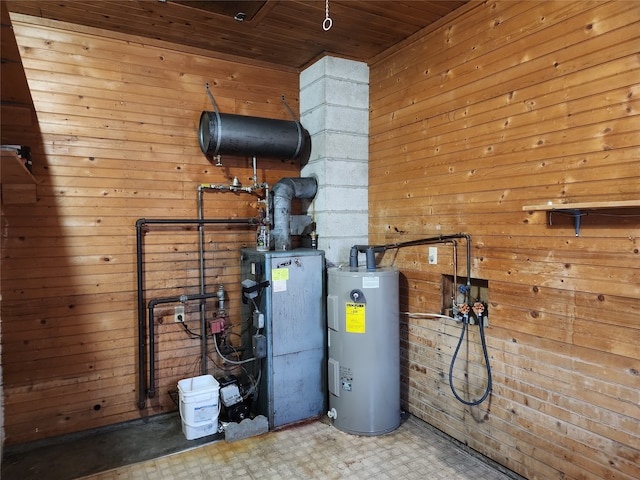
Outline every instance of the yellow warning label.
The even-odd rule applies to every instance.
[[[289,269],[287,268],[278,268],[276,269],[272,269],[272,278],[274,281],[277,280],[288,280],[289,278]]]
[[[346,324],[345,328],[346,332],[355,333],[365,333],[366,329],[365,320],[365,304],[359,303],[346,303]]]

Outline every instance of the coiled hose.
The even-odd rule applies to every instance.
[[[482,317],[478,322],[482,348],[487,374],[487,385],[484,394],[480,399],[473,401],[466,401],[458,395],[453,383],[453,369],[463,340],[467,329],[468,320],[468,316],[466,313],[464,317],[461,334],[452,358],[449,371],[449,382],[451,390],[456,399],[462,403],[469,406],[476,406],[483,402],[490,395],[492,388],[492,376],[484,332],[484,327]]]

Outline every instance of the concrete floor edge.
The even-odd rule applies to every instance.
[[[72,445],[76,442],[81,442],[87,439],[126,431],[137,427],[166,422],[180,423],[180,418],[178,412],[170,412],[97,428],[20,444],[4,446],[1,469],[5,472],[5,460],[14,457],[23,457],[28,460],[29,455],[35,455],[39,456],[41,451],[64,448],[65,445]],[[172,450],[161,452],[154,456],[129,459],[133,461],[111,465],[107,468],[100,470],[82,472],[78,477],[71,476],[59,477],[68,479],[76,478],[108,472],[122,467],[129,466],[186,452],[213,443],[224,440],[224,434],[219,434],[189,441],[183,438],[177,440],[176,446]],[[429,431],[450,443],[455,448],[464,452],[497,471],[514,480],[526,480],[525,478],[496,462],[411,413],[402,412],[402,423],[411,420],[416,422]],[[323,417],[318,419],[324,423],[331,424],[330,420]],[[291,428],[290,425],[283,428]],[[177,436],[175,431],[173,436]]]
[[[405,414],[412,417],[417,421],[424,423],[427,429],[428,429],[437,435],[452,443],[457,448],[478,459],[495,469],[515,480],[527,480],[526,478],[502,465],[467,445],[435,427],[427,422],[412,414],[403,412],[403,419]]]

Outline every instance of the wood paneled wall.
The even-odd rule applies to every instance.
[[[632,479],[640,477],[640,322],[640,208],[590,211],[583,217],[580,237],[575,237],[573,219],[554,213],[551,226],[544,211],[522,211],[525,205],[633,200],[640,207],[640,61],[640,8],[635,2],[523,2],[473,2],[371,66],[370,219],[370,242],[377,244],[462,232],[472,235],[472,277],[488,280],[490,327],[485,331],[493,376],[493,391],[489,399],[478,407],[465,407],[454,399],[448,383],[449,366],[461,328],[450,320],[403,317],[402,365],[403,403],[409,411],[528,479]],[[428,265],[426,246],[406,249],[384,259],[402,269],[402,310],[440,313],[442,276],[452,274],[451,246],[439,246],[438,265]],[[477,328],[473,326],[454,370],[457,386],[466,397],[479,398],[486,381]],[[463,248],[459,248],[458,274],[465,275]]]
[[[197,130],[201,110],[213,110],[204,86],[208,82],[221,112],[290,120],[290,115],[280,101],[283,93],[293,110],[298,108],[298,72],[230,62],[152,45],[148,41],[17,15],[11,16],[41,130],[41,143],[33,146],[33,172],[38,182],[36,204],[2,206],[2,344],[4,380],[6,442],[15,443],[72,432],[177,409],[168,392],[176,389],[178,380],[200,374],[200,342],[189,337],[173,319],[173,305],[156,306],[157,394],[142,411],[138,409],[136,250],[136,219],[197,219],[197,186],[203,183],[228,185],[235,176],[246,186],[252,174],[251,158],[222,157],[223,167],[216,167],[200,152]],[[151,226],[145,236],[145,300],[199,292],[198,234],[194,226]],[[227,309],[233,322],[240,320],[239,247],[255,244],[255,228],[225,225],[205,228],[206,291],[215,292],[220,282],[227,288]],[[204,195],[205,218],[244,218],[257,216],[256,196],[208,191]],[[258,158],[258,179],[273,184],[282,177],[300,175],[297,162]],[[199,334],[198,305],[187,304],[187,324]],[[213,353],[208,373],[219,372]],[[218,303],[211,302],[210,315]]]

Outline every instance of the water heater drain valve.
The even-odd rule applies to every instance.
[[[333,419],[337,419],[337,412],[335,408],[330,408],[332,409],[328,411],[327,415],[328,417]]]

